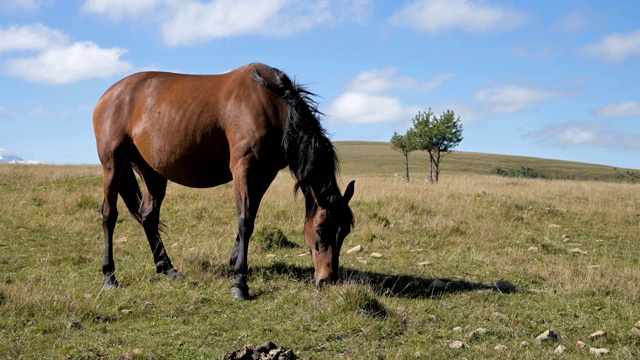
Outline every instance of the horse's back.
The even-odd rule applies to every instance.
[[[253,78],[255,71],[268,73],[268,66],[260,64],[251,64],[227,73],[218,75],[191,75],[161,72],[144,72],[131,75],[121,80],[108,89],[98,103],[94,112],[94,127],[101,161],[110,156],[119,148],[135,146],[144,161],[157,172],[170,180],[189,186],[200,187],[214,186],[231,180],[231,169],[235,161],[249,152],[258,151],[262,159],[284,167],[280,144],[285,125],[286,105]]]

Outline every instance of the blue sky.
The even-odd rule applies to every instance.
[[[560,159],[640,169],[640,1],[539,0],[535,1],[449,0],[370,1],[366,0],[204,0],[0,0],[0,156],[15,155],[28,159],[57,164],[98,164],[91,119],[93,107],[106,89],[121,78],[138,71],[155,70],[191,73],[221,73],[257,60],[281,69],[319,95],[320,109],[327,115],[323,121],[333,140],[389,140],[394,131],[404,133],[416,113],[431,108],[437,115],[450,108],[462,119],[464,139],[457,150]]]

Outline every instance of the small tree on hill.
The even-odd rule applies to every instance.
[[[415,148],[428,152],[430,160],[429,180],[432,182],[438,182],[439,178],[441,159],[447,154],[451,152],[462,140],[462,125],[459,117],[456,118],[454,112],[450,110],[445,111],[439,118],[435,117],[430,110],[426,113],[419,112],[413,119],[413,127],[409,130],[414,133]]]
[[[403,154],[404,158],[405,168],[406,172],[404,176],[407,182],[410,180],[409,167],[409,155],[412,151],[416,150],[415,143],[412,132],[409,130],[405,135],[401,135],[396,132],[395,131],[390,141],[391,147],[395,150]]]

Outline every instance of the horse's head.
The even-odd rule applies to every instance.
[[[315,271],[314,278],[317,289],[321,289],[326,282],[335,283],[338,277],[339,255],[344,239],[350,232],[353,225],[353,215],[348,204],[354,193],[354,181],[350,181],[343,195],[339,193],[331,199],[320,199],[311,191],[316,211],[306,219],[304,231],[305,240],[311,251]]]

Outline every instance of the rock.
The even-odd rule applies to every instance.
[[[589,352],[598,356],[607,354],[611,351],[605,348],[589,348]]]
[[[551,228],[560,228],[560,225],[554,224],[549,224],[548,227]]]
[[[492,313],[493,318],[500,320],[504,320],[508,319],[508,316],[505,314],[497,312],[493,312],[495,313]]]
[[[551,330],[547,330],[541,334],[537,337],[536,336],[536,341],[540,343],[545,342],[558,341],[560,340],[560,336],[552,331]]]
[[[640,321],[638,321],[637,323],[636,321],[635,327],[636,327],[640,328]]]
[[[68,324],[68,329],[78,330],[82,330],[83,329],[83,325],[81,323],[74,321]]]
[[[477,338],[485,334],[488,331],[484,328],[478,328],[468,333],[466,337],[469,338]]]
[[[118,239],[114,242],[119,243],[124,243],[128,242],[128,239],[126,237],[122,237]]]
[[[278,255],[274,254],[268,254],[267,253],[266,258],[274,258]]]
[[[499,344],[495,346],[494,347],[493,349],[497,351],[504,351],[508,349],[509,348],[505,345],[503,344]]]
[[[582,349],[586,347],[586,344],[584,342],[580,341],[576,341],[576,347],[580,349]]]
[[[562,345],[559,345],[554,351],[555,354],[560,354],[564,353],[564,352],[566,349],[566,347]]]
[[[426,266],[432,264],[428,261],[424,261],[417,264],[420,266]]]
[[[84,296],[85,299],[90,299],[94,296],[90,293],[86,293]]]
[[[374,258],[381,258],[383,255],[381,253],[373,252],[375,253],[371,253],[370,256]]]
[[[638,327],[634,327],[630,330],[632,330],[632,332],[638,336],[640,336],[640,329],[636,328]]]
[[[534,246],[532,246],[527,249],[527,250],[531,252],[539,252],[539,248]]]
[[[456,327],[455,327],[451,330],[454,332],[460,332],[464,329],[462,327],[458,326]]]
[[[595,332],[591,334],[590,334],[589,338],[593,340],[594,339],[598,339],[603,337],[607,334],[603,331],[600,330]]]
[[[453,340],[448,340],[445,342],[449,348],[454,349],[458,349],[467,348],[468,346],[467,344],[461,341]]]
[[[508,281],[504,280],[499,280],[494,283],[497,290],[502,293],[510,293],[514,292],[516,288],[513,284]]]
[[[570,241],[571,237],[567,234],[563,234],[561,239],[563,242],[567,242]]]
[[[580,249],[576,247],[576,248],[569,249],[568,252],[573,253],[575,253],[583,255],[587,255],[588,253],[587,251],[583,250]]]
[[[520,343],[520,347],[527,347],[529,346],[529,342],[525,341],[523,341]]]
[[[422,356],[422,353],[420,351],[417,351],[414,353],[414,357],[418,358]]]
[[[123,309],[121,310],[122,314],[123,314],[127,315],[132,313],[132,310],[128,309]]]
[[[369,262],[365,259],[360,257],[355,258],[358,259],[356,260],[364,264],[366,264]]]
[[[363,251],[363,247],[360,245],[358,245],[352,248],[347,251],[347,254],[350,254]]]

